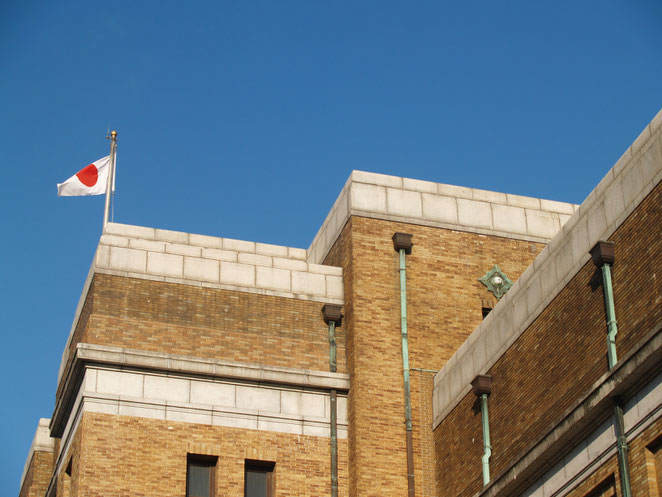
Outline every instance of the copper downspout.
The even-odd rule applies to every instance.
[[[598,241],[590,251],[594,265],[602,270],[602,283],[608,332],[607,337],[607,353],[610,371],[616,366],[617,362],[616,344],[617,328],[610,266],[611,267],[615,260],[614,242],[606,241]],[[621,487],[623,497],[632,497],[628,451],[629,451],[623,416],[623,406],[619,399],[615,399],[614,405],[615,428],[617,439],[617,455]]]
[[[399,254],[400,291],[401,311],[401,332],[404,386],[407,462],[408,492],[408,497],[415,497],[415,491],[414,468],[413,459],[413,438],[411,408],[411,403],[408,348],[407,307],[406,282],[406,255],[411,253],[411,249],[413,245],[411,241],[412,235],[403,233],[395,233],[392,239],[394,248]]]

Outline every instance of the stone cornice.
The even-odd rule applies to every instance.
[[[50,427],[52,437],[61,436],[81,381],[84,364],[105,364],[128,369],[157,371],[184,376],[193,376],[217,379],[231,379],[253,384],[264,384],[287,385],[320,390],[334,389],[345,392],[349,390],[349,374],[272,366],[253,363],[244,363],[130,349],[83,343],[78,343],[72,365],[68,370],[67,377],[63,378],[64,384],[56,404]]]

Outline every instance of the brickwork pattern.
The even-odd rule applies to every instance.
[[[630,475],[632,490],[634,496],[650,497],[659,497],[662,493],[662,441],[662,418],[659,418],[641,434],[629,443],[629,451],[628,456],[630,471]]]
[[[572,491],[568,495],[568,497],[621,497],[620,485],[615,481],[618,477],[618,467],[617,456],[614,455],[603,464],[590,476]]]
[[[78,472],[72,475],[72,488],[76,487],[77,494],[87,497],[124,496],[147,496],[180,497],[185,495],[187,454],[219,456],[215,471],[215,496],[243,496],[245,459],[275,461],[276,494],[280,497],[317,497],[330,494],[330,442],[327,438],[202,425],[85,412],[80,428],[84,441]],[[339,497],[347,497],[347,445],[345,440],[338,440],[339,466]]]
[[[169,283],[97,274],[92,282],[71,347],[79,342],[234,361],[328,371],[329,354],[328,331],[321,314],[322,304],[315,302]],[[336,333],[338,352],[338,372],[345,372],[344,334],[342,326]]]
[[[20,492],[18,497],[43,497],[47,489],[52,474],[53,466],[52,461],[53,457],[52,453],[47,452],[35,451],[33,455]]]
[[[352,216],[326,260],[325,264],[342,265],[345,278],[345,300],[347,361],[351,385],[349,397],[349,436],[352,485],[350,495],[373,495],[376,487],[385,495],[405,495],[407,491],[403,383],[400,329],[400,298],[398,254],[394,251],[391,238],[395,232],[413,233],[414,248],[407,260],[407,272],[410,362],[412,368],[439,370],[482,319],[482,303],[492,297],[478,279],[496,263],[514,281],[544,246],[537,243]],[[414,423],[414,458],[417,495],[428,496],[435,495],[434,474],[434,447],[431,429],[431,411],[432,379],[421,379],[425,373],[412,371],[412,415]]]
[[[591,289],[589,283],[597,271],[589,261],[544,311],[489,371],[493,378],[493,392],[490,398],[490,426],[492,446],[491,471],[493,477],[505,470],[536,440],[555,424],[563,412],[579,399],[608,368],[606,357],[606,328],[602,288]],[[662,223],[662,184],[658,186],[611,237],[616,244],[616,261],[612,271],[616,311],[619,327],[617,347],[619,357],[624,357],[651,328],[662,320],[662,283],[655,276],[654,265],[660,260],[662,241],[659,236],[659,227]],[[452,488],[458,496],[471,496],[481,488],[481,417],[472,407],[476,398],[469,393],[435,430],[437,489]]]

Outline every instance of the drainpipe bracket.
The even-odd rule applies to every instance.
[[[322,308],[323,319],[327,325],[331,322],[334,322],[337,327],[341,326],[343,316],[341,311],[343,306],[332,304],[325,304]]]
[[[594,246],[589,252],[591,255],[593,263],[596,267],[600,267],[606,264],[613,265],[615,258],[615,243],[610,241],[598,241]]]
[[[411,240],[413,235],[411,234],[396,232],[392,237],[394,249],[397,252],[404,248],[406,256],[410,254],[413,246],[413,244]]]
[[[473,392],[477,397],[481,397],[483,394],[490,395],[492,387],[492,377],[488,375],[478,375],[471,383]]]

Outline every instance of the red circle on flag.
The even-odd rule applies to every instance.
[[[94,186],[97,182],[98,178],[98,172],[97,168],[94,164],[90,164],[77,173],[76,176],[85,186],[90,187]]]

